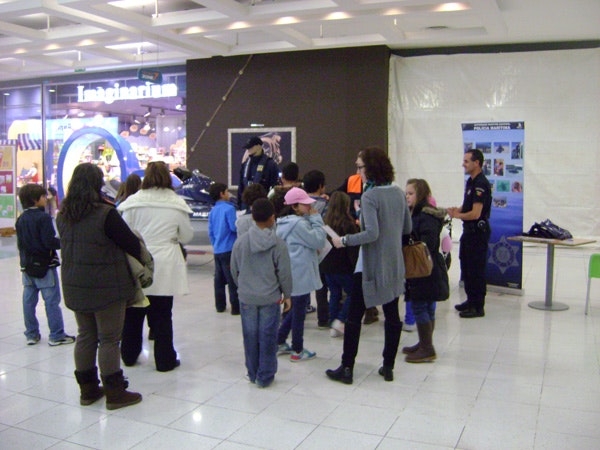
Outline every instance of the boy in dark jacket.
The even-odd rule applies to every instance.
[[[50,215],[45,212],[47,197],[47,192],[42,186],[35,184],[27,184],[20,189],[19,198],[24,211],[16,222],[17,242],[20,255],[20,264],[22,273],[23,291],[23,305],[24,321],[26,329],[25,334],[28,345],[36,345],[41,339],[38,321],[36,317],[36,310],[40,290],[44,301],[50,334],[48,342],[50,346],[55,346],[74,343],[75,337],[65,334],[62,312],[60,306],[61,295],[57,271],[59,262],[56,250],[60,248],[60,241],[55,235],[55,230]]]

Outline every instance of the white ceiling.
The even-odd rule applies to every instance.
[[[384,1],[380,0],[131,0],[109,1],[87,0],[0,0],[0,81],[82,72],[181,64],[190,59],[274,52],[374,45],[386,45],[393,49],[407,49],[454,46],[594,40],[600,39],[600,0],[473,0],[449,3],[433,0]]]

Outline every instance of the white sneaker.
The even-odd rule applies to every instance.
[[[330,328],[330,337],[335,338],[342,336],[343,336],[343,333],[334,328]]]
[[[416,324],[410,324],[404,323],[402,330],[406,332],[412,332],[416,330]]]
[[[345,330],[345,325],[341,320],[337,319],[335,319],[331,324],[331,328],[336,330],[337,331],[341,334],[344,334]]]

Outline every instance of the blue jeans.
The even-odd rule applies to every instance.
[[[416,322],[416,323],[421,324],[436,320],[435,319],[436,302],[414,301],[412,303],[412,308]]]
[[[414,325],[416,321],[415,316],[413,312],[411,301],[405,301],[405,321],[404,321],[406,325]]]
[[[326,274],[325,276],[330,293],[329,306],[329,323],[333,322],[333,320],[337,319],[345,323],[347,318],[351,297],[353,282],[353,275],[340,273],[341,274]],[[345,291],[347,296],[344,304],[340,307],[342,299],[342,292]]]
[[[49,340],[54,341],[58,341],[65,337],[63,317],[60,305],[61,295],[57,272],[57,268],[50,268],[44,278],[33,278],[22,271],[23,297],[23,306],[24,322],[26,330],[24,334],[28,338],[35,338],[40,335],[39,325],[36,315],[36,308],[39,298],[38,293],[41,292],[45,305],[45,310],[50,331]]]
[[[306,305],[310,298],[310,293],[297,296],[291,296],[291,300],[292,304],[291,309],[284,317],[280,326],[278,333],[278,344],[282,344],[285,343],[291,329],[292,335],[292,349],[297,353],[302,352],[304,347],[303,343],[304,323],[306,315]]]
[[[215,306],[217,310],[221,312],[225,310],[226,306],[226,301],[225,286],[228,286],[229,295],[232,312],[237,312],[239,309],[239,302],[238,298],[237,287],[232,277],[230,264],[231,258],[231,252],[224,252],[226,253],[215,254],[214,259],[215,265],[214,284]]]
[[[256,382],[263,386],[267,386],[272,382],[277,371],[277,352],[278,348],[277,335],[280,313],[280,306],[276,303],[265,305],[252,305],[241,302],[240,309],[244,344],[245,360],[248,376],[251,382]]]

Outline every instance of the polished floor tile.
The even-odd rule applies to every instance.
[[[42,299],[37,310],[43,336],[39,344],[27,347],[23,333],[21,302],[22,287],[18,270],[14,238],[0,238],[0,438],[0,449],[206,449],[235,450],[276,449],[376,449],[380,450],[485,449],[598,449],[600,430],[600,283],[593,283],[591,315],[584,314],[588,254],[600,251],[598,245],[556,251],[555,300],[570,305],[566,312],[544,312],[527,307],[527,303],[544,299],[546,247],[531,245],[524,247],[524,296],[488,292],[485,318],[461,321],[453,307],[465,297],[458,285],[458,263],[451,267],[451,299],[438,304],[434,340],[438,360],[425,364],[407,364],[399,354],[392,382],[384,382],[378,372],[383,344],[383,320],[363,328],[352,386],[328,381],[323,371],[339,366],[343,340],[330,338],[327,330],[318,330],[316,314],[307,315],[305,330],[306,347],[318,353],[314,360],[295,364],[281,356],[275,382],[266,390],[246,381],[239,316],[215,313],[212,282],[213,263],[210,255],[190,255],[188,263],[191,295],[176,298],[174,310],[175,344],[183,365],[170,373],[158,373],[154,367],[152,342],[144,338],[144,348],[136,366],[124,368],[133,389],[145,395],[142,404],[108,412],[103,400],[86,407],[79,406],[79,393],[73,375],[73,346],[49,347],[47,326]],[[63,307],[67,333],[77,332],[73,314]],[[401,346],[414,344],[419,338],[415,332],[402,334]]]

